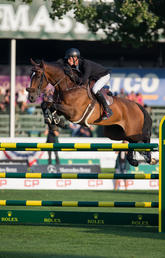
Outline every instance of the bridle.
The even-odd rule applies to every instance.
[[[43,68],[41,75],[39,85],[38,84],[37,92],[36,92],[39,97],[41,96],[41,91],[44,79],[46,80],[47,84],[50,83],[54,86],[54,88],[60,84],[65,78],[65,75],[60,79],[59,80],[54,82],[48,81],[47,77],[46,77],[44,69]],[[33,72],[31,76],[31,81],[32,83],[32,79],[34,75],[39,71],[34,67],[33,69],[32,67],[32,72]],[[69,91],[75,88],[75,86],[70,88],[66,87],[67,88],[63,91]],[[34,88],[30,88],[32,87],[28,88],[27,89],[28,92],[33,92],[34,90]],[[81,86],[81,88],[86,88],[82,86]],[[78,86],[77,86],[78,88],[80,87]]]
[[[44,70],[43,69],[40,80],[37,90],[38,97],[39,96],[41,95],[41,90],[44,78],[45,78],[45,79],[48,85],[49,82],[45,74]],[[65,76],[63,77],[57,81],[55,82],[50,83],[55,87],[60,84],[60,82],[64,80]],[[36,69],[32,69],[33,73],[35,73],[38,71]],[[27,91],[30,91],[30,87],[29,90]],[[31,78],[33,75],[32,73],[32,75]],[[32,81],[32,78],[31,79]]]
[[[41,90],[44,78],[45,78],[45,79],[48,85],[48,83],[49,83],[44,71],[43,71],[41,75],[41,77],[39,85],[37,91],[39,98],[41,95]]]
[[[45,78],[45,79],[48,85],[49,82],[45,74],[44,69],[41,74],[41,76],[39,84],[37,88],[37,94],[40,98],[41,94],[41,90],[44,78]],[[31,82],[32,84],[32,79],[35,74],[37,73],[37,69],[33,68],[32,71],[33,72],[31,76]],[[30,87],[26,89],[29,93],[35,92],[35,89]]]

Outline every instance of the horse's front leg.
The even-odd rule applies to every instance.
[[[74,116],[76,112],[75,111],[75,110],[68,105],[64,104],[63,105],[54,103],[52,103],[52,105],[50,107],[50,111],[52,115],[52,118],[53,122],[51,123],[55,123],[58,126],[62,128],[67,128],[67,126],[65,122],[64,118],[60,117],[62,114],[67,120],[71,120]]]
[[[62,105],[60,104],[56,104],[55,102],[54,106],[54,110],[56,110],[58,114],[62,115],[68,120],[72,120],[72,119],[76,114],[75,108],[74,110],[70,105],[62,104]]]
[[[41,104],[42,112],[43,110],[44,119],[45,123],[49,125],[48,126],[58,125],[60,127],[65,128],[65,123],[64,119],[60,118],[58,114],[57,116],[57,111],[53,102],[52,103],[48,102],[45,102],[45,101]]]
[[[44,122],[49,125],[53,124],[52,123],[52,119],[53,121],[52,116],[52,111],[50,109],[52,102],[51,104],[48,102],[44,101],[43,103],[42,101],[41,107],[44,117]]]

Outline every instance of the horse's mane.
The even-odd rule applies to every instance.
[[[55,61],[49,62],[45,62],[44,60],[44,62],[46,65],[60,68],[63,72],[64,71],[63,66]]]

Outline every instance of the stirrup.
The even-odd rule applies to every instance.
[[[109,111],[105,111],[105,109],[103,112],[102,119],[105,120],[111,117],[113,114],[112,110],[110,109]]]

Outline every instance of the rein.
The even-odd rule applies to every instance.
[[[61,81],[64,81],[62,80],[66,77],[64,75],[64,77],[58,80],[57,82],[53,83],[54,88],[55,87],[59,85]]]
[[[63,92],[67,92],[74,89],[82,88],[86,89],[86,87],[85,86],[81,86],[77,85],[79,86],[76,85],[76,86],[69,88],[65,88],[67,89],[63,90]]]
[[[86,89],[86,87],[84,86],[80,86],[75,83],[74,85],[76,85],[72,87],[68,87],[67,82],[66,80],[66,88],[61,90],[64,92],[68,92],[76,88],[82,88]],[[59,85],[60,87],[60,83],[66,78],[66,75],[63,76],[63,77],[56,82],[52,84],[54,87],[54,88]]]

